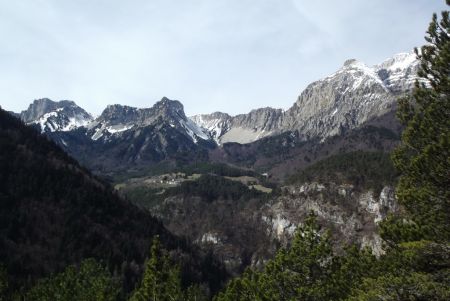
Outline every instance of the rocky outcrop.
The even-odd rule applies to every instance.
[[[199,126],[207,131],[217,144],[220,144],[220,138],[224,135],[230,130],[231,126],[232,117],[225,113],[215,112],[211,114],[196,115],[189,118]]]
[[[377,256],[383,253],[382,241],[378,233],[378,224],[389,214],[399,210],[392,187],[386,186],[379,192],[368,190],[361,190],[350,184],[343,184],[311,182],[283,187],[281,194],[266,201],[256,200],[242,202],[223,199],[206,202],[196,196],[172,196],[150,208],[152,213],[161,218],[167,228],[173,233],[186,236],[191,240],[213,250],[216,255],[224,260],[230,272],[234,272],[249,264],[259,266],[272,257],[279,246],[288,244],[297,228],[312,211],[316,214],[321,225],[330,230],[336,251],[341,252],[345,246],[354,243],[362,247],[370,247]]]
[[[376,255],[381,255],[383,251],[380,238],[377,232],[377,226],[379,222],[386,218],[387,214],[396,212],[400,209],[395,198],[393,187],[385,186],[377,196],[372,190],[366,191],[357,191],[353,185],[348,184],[342,185],[314,183],[305,183],[299,186],[289,186],[284,188],[285,195],[273,201],[264,211],[264,221],[270,225],[270,234],[284,243],[288,242],[296,228],[310,212],[315,213],[319,219],[327,228],[331,229],[334,240],[340,242],[334,246],[339,250],[352,242],[363,247],[370,247]]]
[[[190,117],[194,122],[209,132],[210,134],[219,145],[228,142],[249,143],[273,134],[277,132],[281,125],[283,113],[282,109],[275,109],[266,107],[254,110],[247,114],[242,114],[234,116],[233,117],[225,113],[217,112],[210,114],[198,115]]]

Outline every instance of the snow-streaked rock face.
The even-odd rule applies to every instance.
[[[24,120],[36,126],[36,124],[53,140],[86,166],[90,166],[94,170],[115,170],[127,167],[139,168],[160,163],[162,161],[167,161],[169,165],[181,159],[188,161],[205,160],[210,149],[215,148],[216,144],[206,131],[185,116],[183,105],[178,101],[164,98],[149,108],[137,108],[115,104],[107,106],[100,116],[94,119],[87,113],[72,102],[65,101],[56,103],[49,100],[40,100],[31,105],[29,109],[22,114]]]
[[[294,106],[285,113],[282,130],[299,130],[304,137],[319,137],[323,138],[340,134],[344,131],[355,128],[375,117],[383,115],[394,108],[395,98],[378,75],[375,69],[355,60],[348,60],[340,70],[325,79],[312,83],[302,92]]]
[[[93,120],[92,116],[72,101],[62,100],[64,101],[55,102],[49,99],[38,99],[31,104],[27,110],[21,112],[20,117],[25,123],[38,125],[42,133],[47,132],[66,131],[70,131],[80,127],[86,126]]]
[[[131,130],[137,131],[142,128],[159,124],[166,123],[171,127],[176,129],[183,133],[196,144],[200,140],[209,140],[210,137],[208,132],[186,117],[183,106],[179,101],[164,98],[150,108],[137,108],[115,104],[107,107],[97,119],[87,126],[88,129],[87,134],[94,140],[102,140],[106,141],[111,139],[116,136],[119,136],[125,132]]]
[[[375,66],[369,66],[356,60],[347,60],[341,69],[329,76],[311,84],[302,92],[293,106],[285,112],[269,108],[254,110],[249,113],[232,117],[224,113],[217,113],[193,116],[193,121],[208,131],[213,138],[219,143],[231,142],[248,143],[272,135],[288,131],[299,131],[299,135],[305,140],[316,137],[323,138],[330,137],[355,128],[372,119],[383,115],[395,109],[397,97],[411,90],[416,80],[419,63],[414,52],[399,54]]]
[[[374,68],[378,75],[383,81],[384,84],[392,93],[397,94],[412,89],[416,80],[418,79],[417,74],[418,69],[420,64],[416,57],[415,53],[411,52],[407,53],[400,53],[378,65],[374,66]]]
[[[247,114],[241,114],[234,117],[224,113],[218,112],[210,114],[198,115],[191,117],[192,120],[201,127],[205,129],[210,135],[219,145],[223,143],[230,142],[249,143],[273,134],[281,126],[282,114],[283,114],[282,109],[264,108],[253,110]]]
[[[189,118],[196,124],[207,131],[217,144],[220,144],[220,138],[226,133],[230,130],[231,122],[232,117],[226,113],[216,112],[211,114],[197,115],[190,117]]]

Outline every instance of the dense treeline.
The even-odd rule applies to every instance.
[[[61,271],[70,264],[77,264],[84,258],[92,258],[103,261],[111,272],[120,276],[123,287],[122,295],[133,289],[142,271],[143,265],[153,235],[159,235],[163,244],[180,263],[183,285],[193,282],[207,282],[213,291],[218,289],[226,274],[218,262],[210,258],[203,260],[200,251],[189,245],[186,241],[175,237],[166,230],[161,223],[147,212],[118,197],[112,188],[92,175],[67,155],[56,145],[34,130],[23,125],[21,121],[0,109],[0,261],[5,267],[9,275],[9,291],[15,290],[21,286],[28,287],[34,283],[36,279]]]
[[[166,199],[172,196],[177,196],[185,198],[192,197],[200,197],[205,202],[211,203],[218,200],[248,201],[252,199],[257,199],[260,201],[264,201],[280,193],[280,189],[274,184],[261,181],[265,187],[271,188],[273,192],[266,193],[248,186],[238,181],[228,179],[224,177],[212,174],[205,174],[194,180],[188,180],[184,181],[178,186],[163,189],[150,187],[144,185],[124,188],[121,191],[130,201],[139,206],[146,208],[151,208],[160,204]]]
[[[320,161],[293,175],[288,179],[288,183],[298,183],[316,181],[324,183],[333,182],[341,184],[346,183],[350,183],[356,186],[356,188],[380,190],[386,185],[394,185],[398,174],[388,154],[380,152],[372,152],[356,151],[332,156],[326,159]]]
[[[259,178],[261,180],[265,180],[262,176],[252,170],[239,168],[223,163],[197,162],[186,164],[175,165],[167,164],[169,163],[164,161],[159,164],[155,165],[150,168],[136,171],[129,171],[122,173],[116,172],[113,177],[104,177],[112,182],[123,182],[130,178],[135,178],[153,176],[169,173],[183,173],[189,176],[195,174],[209,174],[227,177],[231,177],[250,176]]]
[[[420,241],[398,244],[388,249],[386,254],[377,259],[369,250],[360,250],[355,247],[348,247],[345,254],[340,256],[333,253],[328,233],[319,228],[313,215],[297,231],[289,249],[280,249],[274,259],[268,262],[263,271],[247,270],[241,277],[234,279],[228,284],[227,289],[216,297],[217,301],[258,300],[319,300],[323,301],[350,300],[446,300],[450,297],[450,289],[448,285],[450,264],[448,255],[450,250],[450,246],[427,241]]]
[[[109,270],[93,259],[85,259],[78,265],[70,265],[62,272],[39,280],[29,289],[6,294],[6,289],[8,285],[8,275],[0,265],[0,300],[18,300],[55,301],[111,301],[120,299],[121,286],[120,279],[117,275],[112,275]],[[196,301],[208,300],[206,293],[207,289],[196,284],[187,287],[183,286],[180,266],[170,258],[169,253],[162,247],[157,234],[153,239],[149,256],[145,263],[145,269],[140,282],[126,299],[132,301],[156,300],[161,301],[171,301],[175,300]]]
[[[249,189],[247,186],[240,182],[227,179],[219,176],[209,175],[202,175],[197,181],[188,181],[182,182],[180,186],[169,189],[166,193],[167,196],[172,195],[197,196],[208,202],[220,199],[235,200],[248,200],[254,198],[263,198],[266,194],[255,189]]]
[[[185,166],[181,167],[180,171],[189,175],[196,174],[194,173],[201,174],[212,174],[220,176],[234,177],[247,176],[253,176],[257,178],[258,174],[251,170],[247,170],[230,166],[230,165],[222,163],[199,162],[199,163],[192,164]]]
[[[415,50],[421,61],[419,73],[422,81],[416,83],[416,87],[412,96],[401,99],[399,103],[398,116],[401,121],[406,127],[402,134],[402,144],[395,151],[393,155],[394,164],[402,173],[397,190],[398,198],[408,210],[413,221],[420,226],[420,237],[435,240],[441,239],[450,240],[450,24],[449,11],[444,11],[440,22],[435,14],[427,32],[426,40],[428,45],[422,46],[421,51]],[[450,0],[446,3],[450,5]]]

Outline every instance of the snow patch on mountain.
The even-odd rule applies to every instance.
[[[220,137],[226,133],[229,129],[230,125],[229,118],[230,116],[226,115],[220,116],[221,113],[214,113],[210,115],[197,115],[189,117],[193,122],[207,132],[212,139],[219,145],[221,144]]]
[[[73,113],[72,111],[68,111],[63,108],[59,108],[54,111],[46,113],[37,120],[27,123],[30,124],[39,124],[42,133],[46,132],[65,131],[70,131],[75,129],[79,127],[87,126],[92,120],[92,116],[88,114],[84,113]]]
[[[190,136],[194,143],[198,143],[198,138],[205,140],[209,140],[210,138],[206,131],[200,127],[190,119],[186,117],[186,120],[182,119],[179,120],[180,125],[185,129],[187,134]]]
[[[319,82],[323,81],[330,82],[335,81],[338,76],[349,76],[349,79],[347,81],[349,84],[344,91],[343,94],[355,91],[361,88],[362,85],[366,86],[370,85],[374,83],[379,85],[387,91],[388,89],[377,73],[377,69],[374,67],[370,67],[363,63],[354,59],[350,59],[345,62],[343,67],[334,73],[329,76],[325,77],[323,80],[319,80]]]
[[[398,54],[393,57],[386,60],[380,64],[373,66],[379,76],[383,81],[386,87],[395,93],[404,90],[410,90],[414,85],[415,81],[420,79],[417,75],[417,71],[419,67],[420,63],[416,56],[415,52],[410,52],[406,53],[402,53]]]
[[[121,132],[126,131],[134,127],[134,125],[132,124],[130,125],[117,125],[106,127],[106,131],[107,131],[112,134]]]

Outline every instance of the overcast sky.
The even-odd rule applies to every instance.
[[[280,108],[289,108],[306,85],[335,71],[349,58],[355,58],[371,65],[380,62],[396,53],[408,51],[424,42],[423,37],[433,13],[446,9],[442,0],[251,0],[0,0],[0,103],[2,107],[18,112],[26,108],[33,99],[47,97],[54,100],[71,99],[91,113],[99,114],[107,104],[117,103],[140,107],[149,107],[164,96],[182,101],[188,115],[221,111],[234,114],[247,112],[255,108],[269,106]]]

